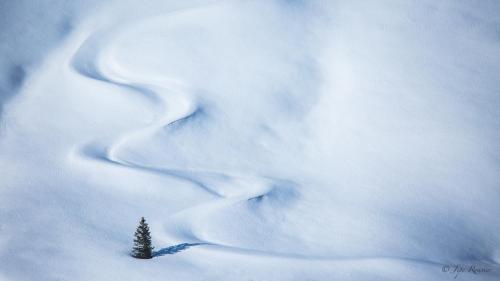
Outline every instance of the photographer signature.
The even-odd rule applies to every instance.
[[[493,269],[483,265],[475,265],[455,264],[450,264],[446,265],[443,265],[442,270],[442,272],[452,274],[454,274],[454,279],[456,279],[462,274],[473,274],[477,275],[483,273],[487,273],[493,271],[491,270]]]

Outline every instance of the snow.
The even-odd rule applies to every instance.
[[[298,0],[248,1],[70,1],[1,1],[0,41],[0,106],[0,280],[309,280],[454,280],[455,274],[443,271],[446,265],[473,265],[491,270],[485,273],[460,273],[458,280],[497,280],[500,276],[500,129],[500,78],[500,3],[496,1],[302,1]],[[141,215],[149,222],[158,256],[148,261],[129,257],[134,232]]]

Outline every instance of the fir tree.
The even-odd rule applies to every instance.
[[[151,237],[148,225],[143,217],[142,217],[135,233],[134,245],[132,253],[133,257],[141,259],[151,259],[153,256],[153,249]]]

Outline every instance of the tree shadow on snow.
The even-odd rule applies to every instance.
[[[153,253],[153,257],[155,257],[173,254],[180,252],[189,248],[189,247],[201,245],[205,244],[207,243],[184,243],[180,244],[164,248],[161,249]]]

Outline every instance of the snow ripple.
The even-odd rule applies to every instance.
[[[202,245],[211,245],[214,249],[264,255],[270,255],[283,257],[288,254],[276,253],[227,245],[222,241],[217,242],[211,241],[210,235],[203,234],[203,226],[206,222],[207,218],[215,215],[219,212],[230,212],[233,206],[241,202],[248,202],[252,205],[258,204],[264,197],[275,198],[292,197],[298,196],[296,192],[292,192],[287,188],[283,188],[283,182],[291,183],[290,181],[262,176],[235,175],[217,171],[196,171],[173,168],[156,167],[133,162],[121,156],[121,152],[131,141],[149,139],[162,129],[175,126],[199,114],[203,109],[199,102],[190,94],[189,87],[178,80],[155,76],[130,76],[119,75],[123,71],[113,59],[112,55],[104,51],[111,49],[108,45],[113,43],[110,34],[105,32],[95,32],[86,39],[81,45],[71,61],[71,68],[82,76],[118,87],[134,91],[149,102],[156,115],[155,119],[147,126],[126,132],[110,143],[103,144],[103,140],[96,140],[76,146],[73,154],[81,160],[93,161],[176,178],[193,184],[214,197],[212,201],[188,208],[172,215],[169,221],[169,236],[179,241],[186,241]],[[296,255],[292,257],[311,258],[310,256]]]

